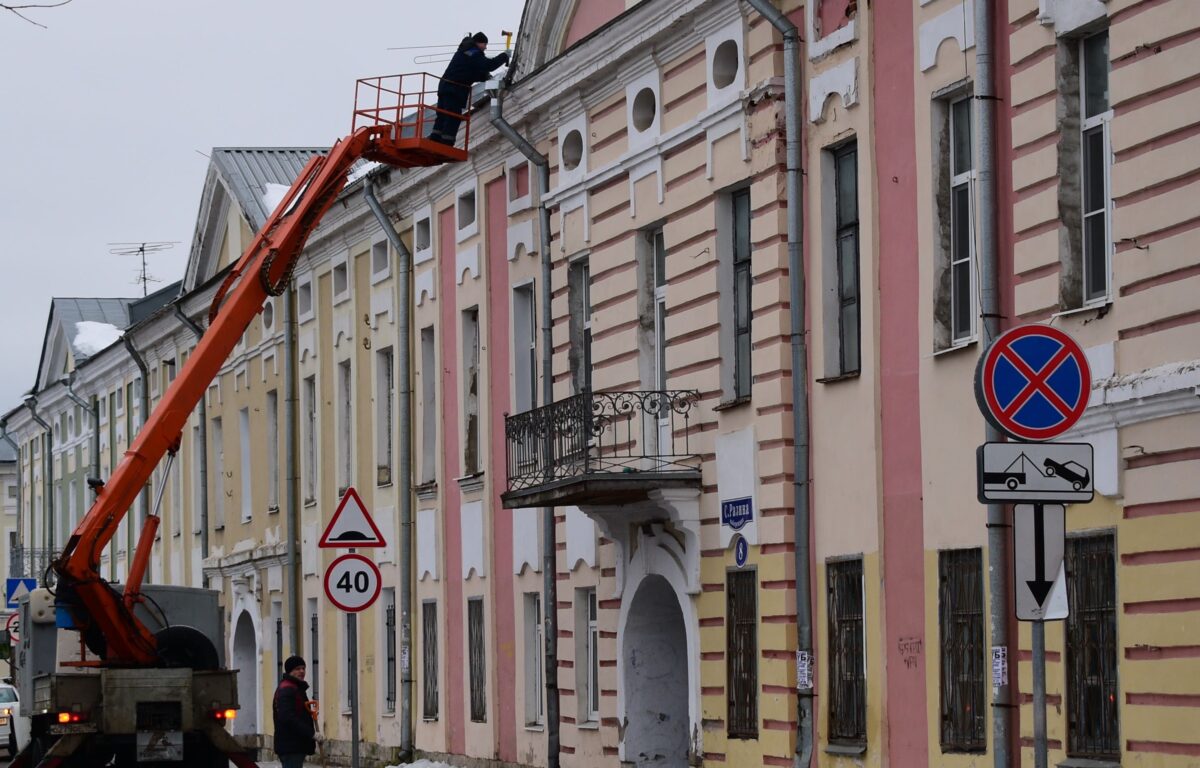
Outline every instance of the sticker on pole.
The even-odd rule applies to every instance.
[[[325,572],[324,589],[331,603],[340,610],[352,613],[362,611],[374,603],[381,590],[381,578],[379,570],[373,562],[362,554],[352,553],[341,556],[333,561]]]
[[[1053,327],[1035,324],[1016,327],[1001,335],[980,359],[975,376],[976,399],[985,418],[1001,431],[1016,439],[1038,441],[1049,440],[1063,433],[1076,423],[1086,409],[1091,386],[1090,370],[1082,348],[1067,334]]]
[[[319,548],[329,548],[386,547],[386,542],[354,488],[350,486],[343,496],[333,516],[318,542]]]

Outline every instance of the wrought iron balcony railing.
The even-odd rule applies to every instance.
[[[9,578],[36,578],[40,581],[51,563],[62,553],[58,550],[51,548],[15,547],[10,550],[9,569]]]
[[[690,431],[699,399],[697,390],[667,391],[585,392],[532,410],[506,417],[508,488],[510,494],[591,476],[605,476],[635,480],[654,475],[699,474],[699,458],[690,450]]]

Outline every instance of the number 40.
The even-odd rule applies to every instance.
[[[346,572],[340,577],[336,583],[336,587],[346,592],[354,591],[364,593],[368,591],[370,583],[370,576],[364,571],[358,571],[353,574],[353,579],[350,572]]]

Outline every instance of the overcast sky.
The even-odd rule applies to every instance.
[[[139,258],[109,254],[112,242],[179,241],[172,250],[149,257],[150,291],[181,278],[193,231],[210,148],[225,146],[328,146],[349,131],[356,78],[423,70],[440,74],[445,63],[416,64],[413,57],[428,50],[387,50],[400,46],[453,45],[466,33],[481,30],[491,37],[490,54],[503,49],[502,30],[517,31],[524,0],[389,0],[73,0],[63,7],[26,12],[47,29],[0,12],[0,329],[0,414],[11,410],[34,383],[51,297],[142,296]]]

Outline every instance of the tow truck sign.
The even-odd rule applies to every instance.
[[[998,502],[1048,503],[1089,502],[1094,496],[1093,447],[1088,443],[1056,443],[988,442],[977,449],[978,498],[981,503]]]

